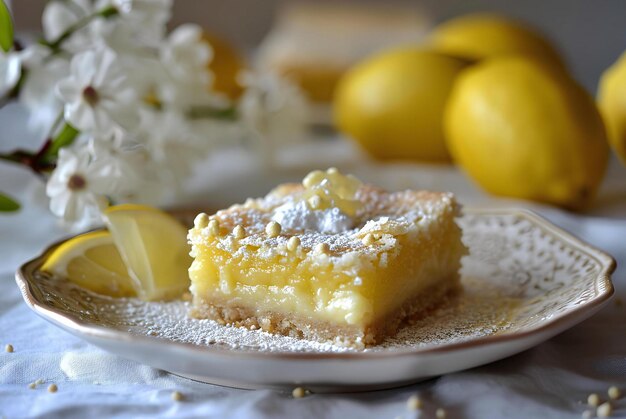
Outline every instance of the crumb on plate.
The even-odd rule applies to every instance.
[[[410,410],[418,410],[422,408],[422,402],[420,398],[416,395],[413,395],[408,398],[407,403],[407,408]]]
[[[305,397],[306,393],[305,389],[301,387],[295,387],[292,392],[292,396],[295,398],[300,398]]]
[[[606,402],[602,404],[597,408],[597,416],[600,417],[607,417],[611,416],[613,412],[612,409],[610,402]]]
[[[596,407],[600,405],[600,398],[598,394],[594,393],[588,395],[587,402],[589,406],[591,406]]]

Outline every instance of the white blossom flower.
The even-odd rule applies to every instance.
[[[17,83],[20,77],[21,71],[21,61],[18,53],[13,52],[5,53],[0,50],[0,98],[2,98],[10,92]]]
[[[67,75],[69,64],[67,60],[59,57],[51,57],[50,49],[38,44],[32,44],[21,50],[10,53],[10,62],[7,77],[3,77],[4,69],[2,52],[0,55],[0,80],[5,80],[5,82],[0,81],[0,98],[8,91],[3,91],[3,87],[13,88],[22,75],[22,71],[26,72],[19,90],[19,100],[30,110],[28,129],[34,131],[39,135],[44,135],[60,112],[60,103],[54,94],[54,84],[61,78]]]
[[[125,26],[133,29],[133,36],[134,40],[148,46],[158,46],[165,35],[166,25],[171,16],[172,0],[100,0],[97,4],[100,9],[109,6],[114,7],[120,15],[121,19]]]
[[[70,65],[69,60],[60,55],[50,56],[50,50],[40,45],[33,45],[20,52],[23,65],[27,72],[20,90],[19,100],[29,111],[29,117],[28,128],[42,137],[45,136],[63,108],[63,104],[55,93],[55,85],[68,74]]]
[[[57,83],[57,92],[65,105],[64,114],[67,121],[81,131],[93,132],[105,136],[114,132],[116,128],[131,129],[138,123],[137,110],[138,102],[137,93],[129,83],[123,69],[117,61],[115,54],[107,49],[99,51],[86,51],[75,56],[71,63],[71,75]]]
[[[141,52],[142,47],[150,47],[155,48],[159,46],[165,34],[167,22],[171,14],[172,0],[100,0],[96,1],[86,0],[54,0],[49,2],[44,10],[43,19],[44,38],[49,42],[56,42],[69,30],[74,30],[59,46],[65,51],[77,53],[105,46],[119,53],[135,54]],[[111,9],[115,11],[114,15],[103,13]]]
[[[273,73],[261,73],[255,74],[248,72],[241,75],[241,82],[246,88],[238,104],[238,108],[242,122],[250,131],[264,139],[266,144],[273,145],[289,142],[294,142],[302,139],[308,120],[308,107],[306,99],[295,85]]]
[[[24,67],[30,70],[31,68],[43,65],[47,60],[51,58],[51,52],[49,48],[40,44],[32,44],[27,46],[18,53],[22,64]]]
[[[190,24],[186,24],[180,26],[173,31],[167,39],[160,52],[162,61],[164,62],[168,70],[174,78],[183,80],[191,77],[206,84],[210,81],[210,72],[199,70],[205,70],[212,57],[212,50],[209,44],[202,39],[202,29],[198,25]]]
[[[228,100],[223,96],[211,91],[210,87],[214,77],[208,68],[208,64],[212,58],[213,51],[210,45],[202,39],[202,30],[199,26],[191,24],[184,24],[175,29],[164,42],[160,50],[160,59],[164,69],[163,78],[160,82],[158,88],[159,97],[168,105],[184,109],[193,106],[211,106],[219,108],[228,106]]]
[[[146,48],[147,44],[136,40],[139,27],[134,26],[118,18],[114,18],[94,17],[88,25],[79,29],[66,39],[62,44],[62,49],[73,54],[95,49],[96,50],[106,48],[116,52],[118,55],[129,56],[143,56],[152,55],[153,53],[150,49]],[[161,41],[155,41],[157,45]]]
[[[141,51],[141,46],[133,42],[129,42],[129,29],[120,24],[114,19],[106,19],[102,17],[94,17],[88,25],[77,30],[62,43],[62,49],[73,54],[77,54],[83,52],[91,50],[98,50],[107,48],[118,53],[125,53],[130,54]]]
[[[121,140],[115,137],[82,139],[73,146],[61,148],[56,168],[46,186],[46,192],[50,200],[51,212],[67,221],[84,226],[89,226],[99,222],[101,212],[110,202],[117,203],[133,201],[156,204],[161,196],[161,189],[154,179],[154,174],[149,170],[151,163],[142,149],[124,147]]]
[[[182,115],[175,111],[158,112],[154,111],[144,111],[142,115],[142,123],[138,139],[147,152],[151,160],[156,164],[158,180],[164,184],[180,188],[181,181],[191,174],[194,164],[206,156],[212,146],[212,142],[206,138],[200,138],[196,135],[190,122]]]
[[[95,10],[91,0],[80,0],[64,1],[54,0],[48,2],[43,12],[42,18],[42,22],[44,37],[48,42],[54,42],[60,37],[69,29],[83,19],[93,14]]]
[[[100,25],[95,24],[101,19],[95,16],[96,9],[91,0],[76,0],[72,1],[60,0],[53,0],[48,2],[43,12],[42,21],[44,38],[47,42],[52,44],[57,42],[64,36],[62,44],[57,46],[63,50],[73,54],[92,49],[99,48],[106,44],[105,40],[107,35]],[[84,26],[79,23],[85,22],[89,19],[93,20]]]
[[[102,163],[106,163],[111,182],[111,189],[110,193],[118,193],[125,194],[134,189],[142,181],[142,177],[140,173],[141,168],[134,164],[132,160],[128,158],[132,151],[124,149],[121,145],[119,141],[113,138],[92,138],[88,143],[90,153],[94,162]]]
[[[108,196],[114,203],[133,202],[139,202],[151,204],[158,204],[161,193],[150,166],[152,163],[144,150],[125,143],[126,138],[97,138],[89,141],[89,148],[94,162],[108,164],[109,177],[111,182]]]
[[[132,86],[139,97],[145,96],[149,88],[153,88],[162,77],[158,77],[162,72],[155,50],[135,41],[134,36],[135,28],[129,25],[120,24],[119,19],[112,19],[96,18],[87,26],[78,31],[63,44],[63,49],[74,54],[80,54],[80,52],[109,50],[115,53],[117,63],[123,67],[127,86]]]
[[[66,221],[82,226],[97,224],[101,219],[101,211],[109,204],[105,194],[111,191],[110,170],[106,161],[95,162],[86,147],[82,145],[77,147],[65,147],[60,150],[57,165],[46,185],[46,193],[50,199],[50,209],[52,213]]]

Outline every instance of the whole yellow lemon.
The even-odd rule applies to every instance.
[[[527,55],[560,68],[565,68],[563,60],[554,47],[540,34],[535,29],[520,22],[495,14],[480,13],[467,15],[452,19],[441,24],[434,29],[426,42],[436,50],[452,55],[474,60],[480,60],[506,54],[520,54]]]
[[[374,157],[381,159],[410,159],[435,162],[447,162],[450,158],[444,141],[442,121],[443,111],[455,78],[466,65],[465,61],[433,52],[410,48],[403,48],[382,53],[364,61],[347,72],[339,82],[334,98],[334,119],[339,130],[352,138]]]
[[[574,209],[584,207],[594,195],[603,177],[608,159],[608,147],[603,122],[592,98],[573,80],[562,72],[552,71],[534,61],[518,56],[508,56],[484,61],[464,72],[456,82],[445,115],[445,130],[450,150],[456,162],[484,189],[494,194],[540,201]]]
[[[615,63],[604,72],[601,78],[598,93],[598,103],[606,124],[610,144],[623,163],[626,164],[626,52]]]

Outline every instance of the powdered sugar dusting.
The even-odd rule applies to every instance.
[[[302,201],[297,202],[292,200],[274,209],[272,216],[272,220],[278,222],[284,228],[289,230],[304,231],[316,231],[327,234],[336,234],[344,232],[351,229],[354,224],[354,220],[348,215],[344,213],[338,208],[331,208],[319,210],[312,210],[306,202]]]

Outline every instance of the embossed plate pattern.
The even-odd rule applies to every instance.
[[[213,383],[247,388],[304,385],[316,391],[350,391],[392,387],[498,360],[530,348],[593,315],[613,294],[610,276],[616,264],[610,256],[584,243],[530,212],[523,210],[467,210],[459,220],[470,254],[464,258],[462,271],[464,294],[440,308],[427,318],[403,329],[397,336],[376,347],[361,351],[218,325],[213,321],[188,319],[186,302],[150,303],[132,299],[114,299],[89,293],[61,279],[47,276],[38,270],[51,248],[19,269],[15,277],[27,304],[37,313],[61,328],[109,351],[176,374]]]

